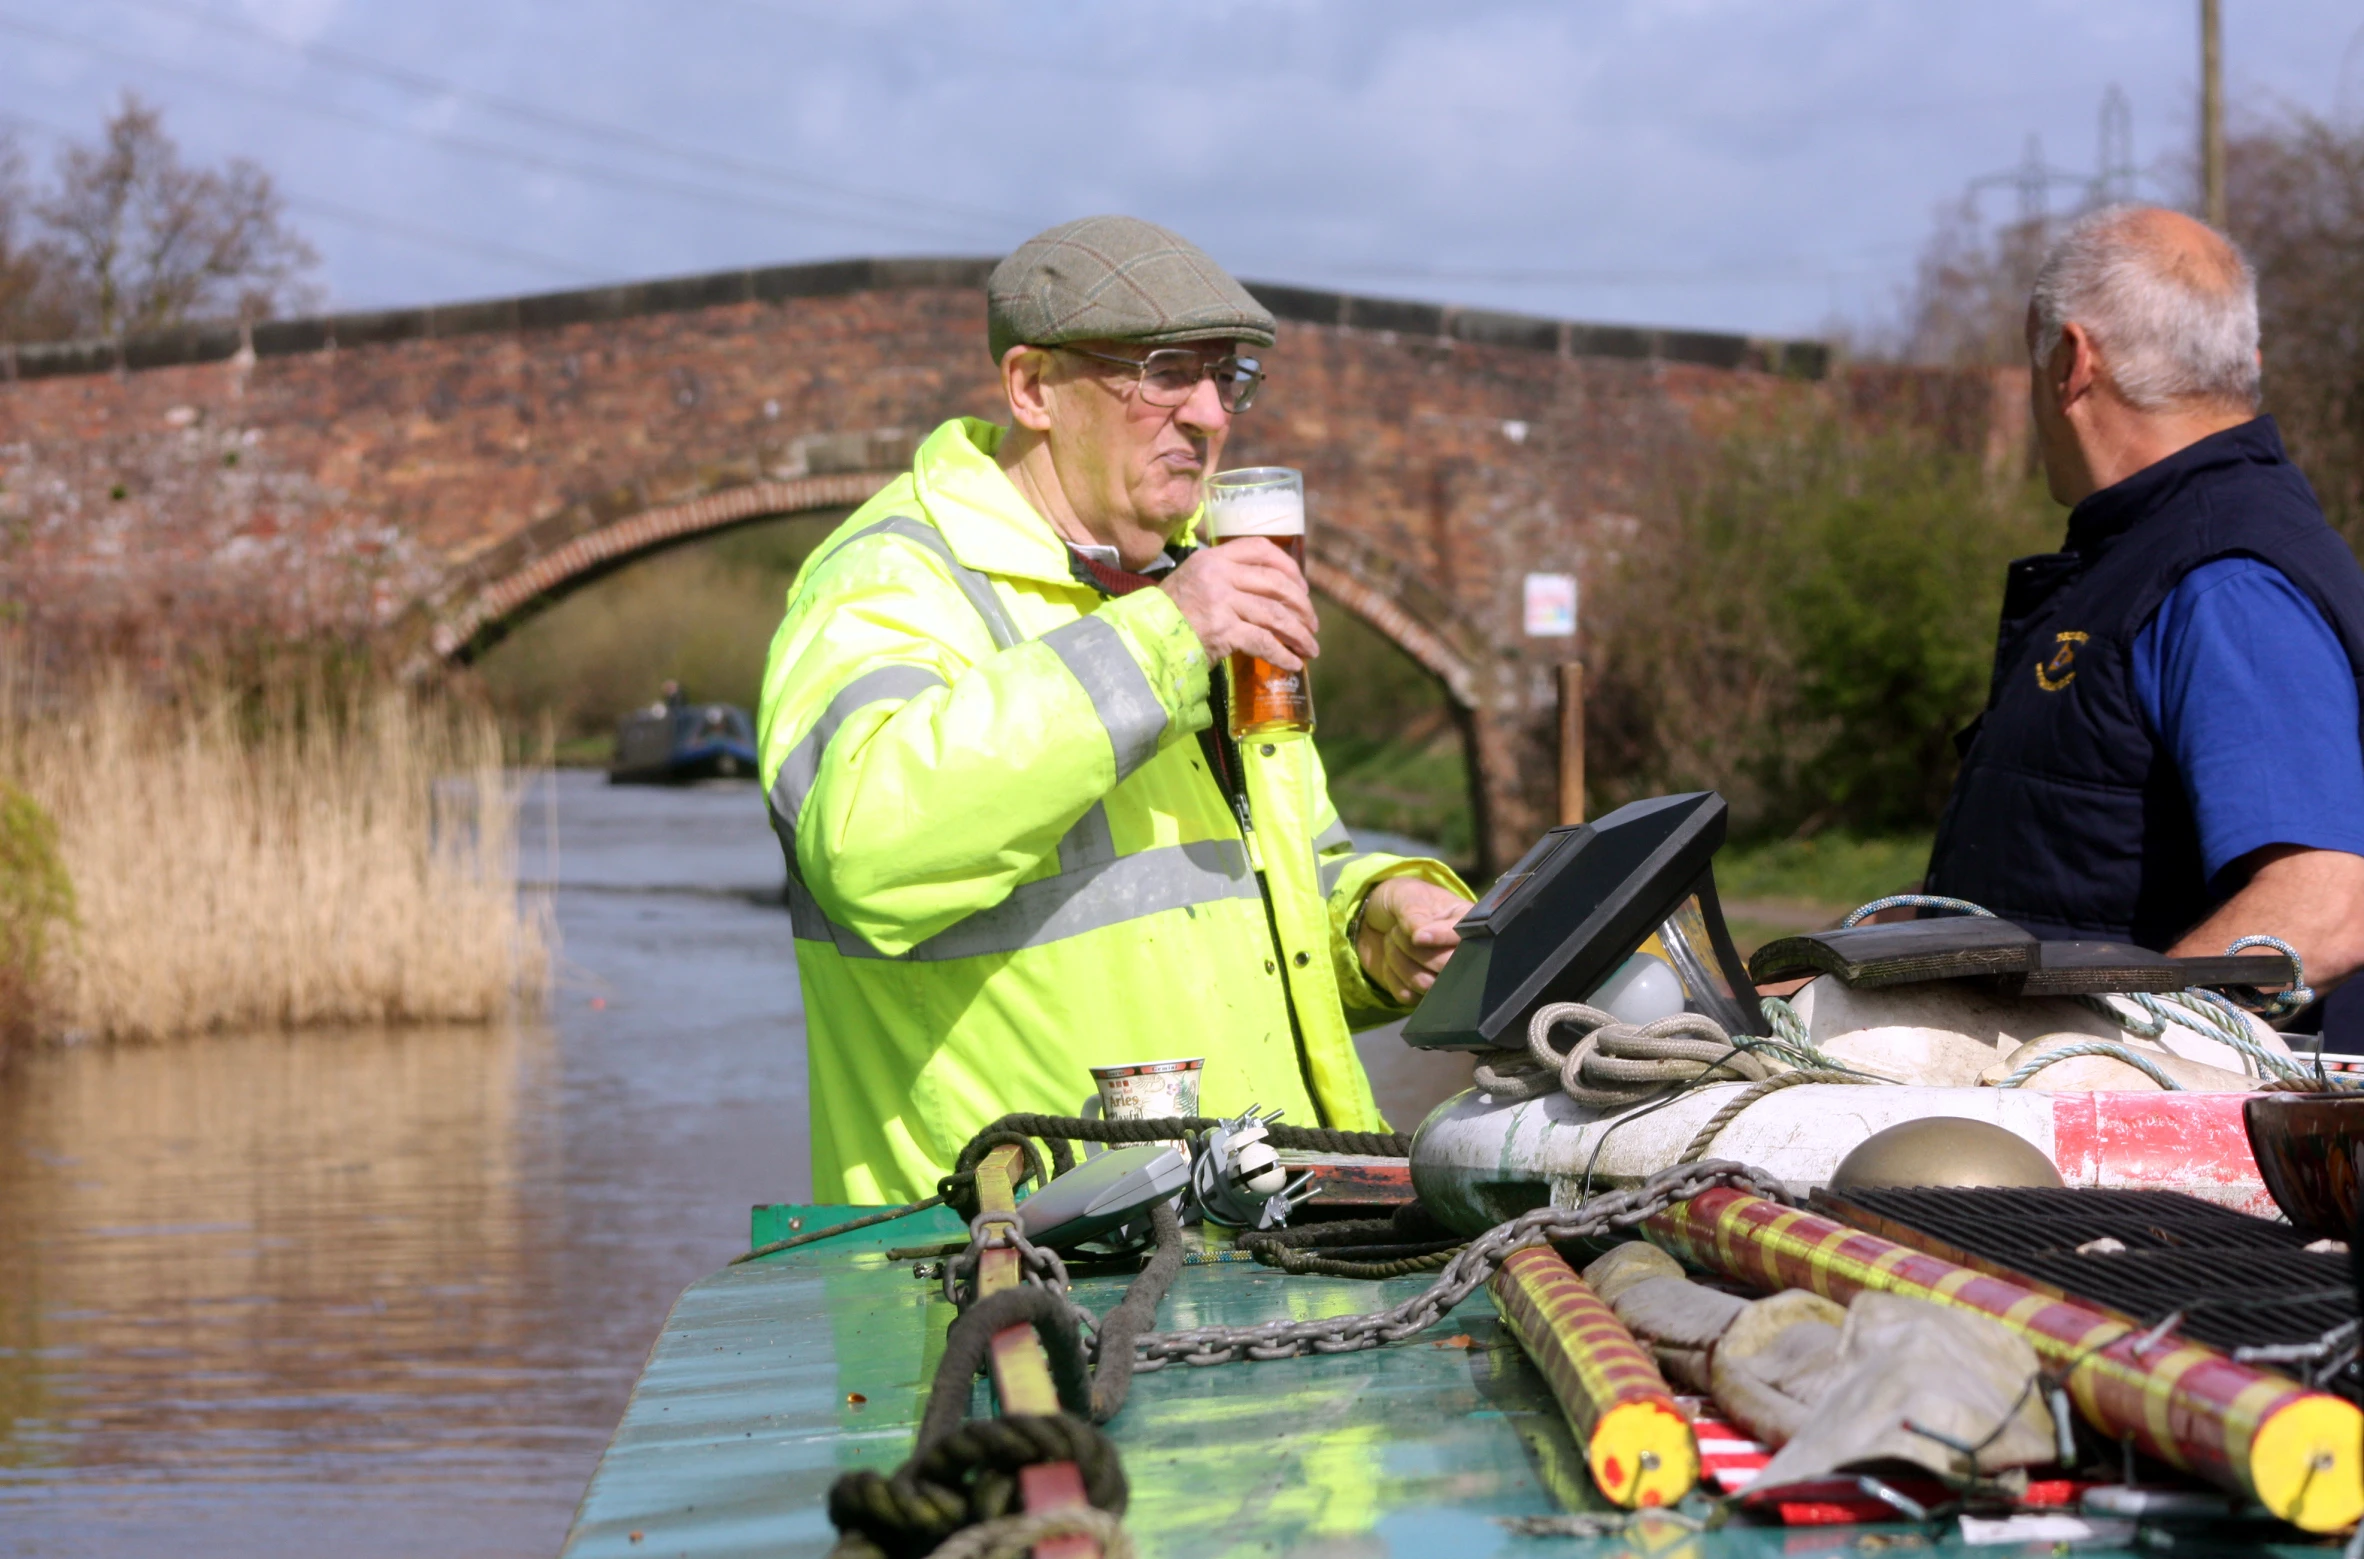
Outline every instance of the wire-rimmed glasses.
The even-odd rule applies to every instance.
[[[1159,348],[1138,359],[1069,346],[1055,348],[1101,362],[1136,370],[1138,394],[1148,405],[1171,408],[1185,404],[1203,378],[1213,376],[1222,408],[1231,415],[1247,410],[1252,403],[1264,377],[1259,359],[1232,354],[1210,362],[1199,352],[1178,348]]]

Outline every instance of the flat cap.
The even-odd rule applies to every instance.
[[[1095,339],[1158,345],[1231,338],[1269,347],[1275,341],[1273,316],[1203,251],[1172,231],[1134,217],[1105,215],[1071,221],[1034,236],[998,264],[987,281],[989,348],[996,363],[1016,344],[1046,346]]]

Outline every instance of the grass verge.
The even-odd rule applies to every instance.
[[[1786,838],[1726,847],[1715,860],[1716,883],[1735,941],[1744,954],[1779,936],[1831,926],[1858,905],[1886,895],[1916,888],[1925,870],[1932,840],[1928,834],[1858,836],[1834,832],[1802,839]]]

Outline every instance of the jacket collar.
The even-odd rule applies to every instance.
[[[2090,553],[2180,499],[2192,482],[2202,474],[2242,465],[2272,466],[2287,462],[2276,424],[2270,416],[2261,416],[2208,436],[2082,500],[2069,514],[2066,551]]]
[[[1015,487],[993,458],[1008,429],[982,419],[960,418],[944,423],[921,444],[914,461],[913,475],[918,501],[961,563],[980,572],[1070,586],[1079,584],[1067,543]]]
[[[1007,429],[981,419],[961,418],[944,423],[922,443],[914,461],[914,480],[919,502],[962,564],[982,572],[1069,585],[1074,583],[1064,541],[1016,489],[992,458]]]

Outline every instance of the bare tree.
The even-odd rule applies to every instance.
[[[209,318],[259,319],[310,299],[304,275],[318,263],[316,253],[284,220],[284,204],[268,174],[250,160],[235,157],[217,170],[185,165],[156,108],[128,92],[95,145],[69,145],[58,158],[56,186],[30,205],[44,236],[33,248],[72,333],[116,336]]]
[[[2364,124],[2345,127],[2302,114],[2249,127],[2228,145],[2229,225],[2258,270],[2267,404],[2289,437],[2294,455],[2353,544],[2364,544]]]
[[[57,280],[56,256],[31,237],[31,192],[25,178],[24,157],[12,138],[0,134],[0,340],[37,340],[71,333],[71,318]]]
[[[2055,225],[2042,217],[2010,223],[1989,233],[1980,221],[1974,195],[1942,213],[1920,255],[1897,346],[1905,361],[1946,366],[2013,366],[2025,361],[2024,318],[2035,276]]]
[[[2364,548],[2364,123],[2342,125],[2299,112],[2250,122],[2228,142],[2228,226],[2257,269],[2266,364],[2266,409],[2275,414],[2336,525]],[[2023,317],[2036,270],[2057,226],[2041,219],[1985,230],[1971,198],[1941,214],[1917,264],[1915,279],[1896,324],[1871,334],[1871,354],[1942,365],[2005,365],[2024,360]],[[2181,170],[2196,193],[2197,169]]]

